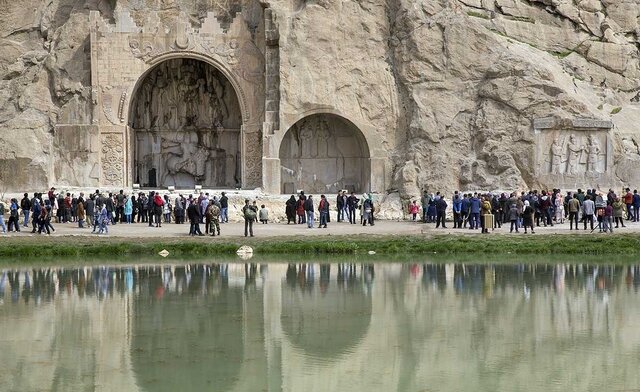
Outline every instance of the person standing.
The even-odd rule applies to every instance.
[[[161,227],[163,211],[164,204],[164,200],[163,199],[157,191],[154,196],[153,203],[154,218],[156,222],[156,228]]]
[[[217,235],[220,236],[220,217],[221,209],[218,203],[214,200],[208,204],[206,215],[209,222],[209,226],[207,230],[210,234],[210,236],[215,236],[217,231]]]
[[[77,203],[77,207],[78,227],[80,228],[84,228],[84,225],[86,217],[84,202],[80,199],[79,199]]]
[[[153,227],[154,210],[154,202],[155,194],[157,194],[153,191],[150,191],[148,196],[147,203],[148,224],[148,227]]]
[[[623,228],[627,227],[624,224],[623,216],[626,209],[626,204],[621,201],[619,197],[618,196],[612,204],[613,211],[613,215],[616,226],[614,227],[619,228],[620,224]]]
[[[184,222],[184,212],[185,214],[184,205],[184,200],[181,194],[175,199],[174,205],[175,217],[175,223],[178,224],[183,224]]]
[[[480,213],[481,217],[481,221],[482,233],[489,233],[489,224],[490,220],[489,217],[492,216],[491,211],[491,203],[489,199],[490,195],[486,195],[483,199],[481,206],[481,211]],[[493,228],[493,225],[490,226]]]
[[[306,217],[306,220],[308,228],[313,228],[314,226],[314,211],[315,205],[314,207],[313,202],[312,195],[309,195],[304,202],[304,209]]]
[[[427,224],[428,209],[431,199],[431,198],[427,190],[424,190],[421,198],[422,214],[422,222]]]
[[[8,230],[10,232],[14,230],[14,227],[16,232],[20,232],[19,215],[19,207],[16,199],[12,198],[10,201],[9,211]]]
[[[112,220],[112,216],[108,211],[106,203],[103,203],[100,209],[100,211],[98,219],[99,225],[99,229],[98,234],[102,234],[103,232],[108,235],[108,226],[111,222]]]
[[[624,201],[626,212],[626,216],[627,216],[626,220],[633,220],[633,214],[632,210],[633,204],[633,195],[631,192],[630,188],[626,188],[626,192],[624,196]]]
[[[28,193],[24,193],[24,196],[20,203],[20,208],[21,206],[22,213],[24,216],[23,227],[28,228],[29,223],[29,219],[31,206],[31,202],[28,196]]]
[[[470,200],[470,223],[469,221],[471,231],[480,227],[480,217],[481,203],[476,194],[473,194]]]
[[[113,199],[113,194],[109,193],[107,198],[104,200],[106,210],[107,210],[109,220],[112,225],[115,224],[115,207]],[[108,233],[108,228],[107,231]]]
[[[356,224],[356,210],[358,206],[359,201],[354,192],[351,192],[351,195],[348,197],[347,202],[348,212],[349,216],[349,220],[351,224]]]
[[[32,233],[35,233],[37,229],[39,226],[39,218],[41,213],[41,209],[37,193],[35,193],[33,198],[32,201]]]
[[[343,220],[346,220],[346,217],[344,213],[343,207],[345,207],[345,201],[347,200],[343,200],[343,193],[339,191],[337,195],[336,201],[337,215],[337,221],[340,222]]]
[[[253,224],[257,216],[257,212],[251,204],[249,199],[245,199],[245,205],[243,206],[242,211],[245,223],[245,230],[244,234],[246,238],[249,234],[252,238],[254,236],[253,231]]]
[[[190,222],[190,228],[189,235],[193,236],[197,235],[200,236],[204,236],[200,229],[200,223],[201,219],[200,212],[200,207],[196,200],[192,200],[192,201],[187,209],[187,216]]]
[[[304,201],[305,201],[302,196],[299,196],[299,197],[296,203],[296,212],[298,219],[298,224],[302,224],[306,222],[305,217]]]
[[[455,193],[453,199],[453,212],[454,228],[462,228],[462,221],[461,217],[462,207],[462,200],[458,191],[455,191]]]
[[[610,202],[607,202],[607,205],[604,210],[603,223],[603,232],[606,233],[608,229],[609,233],[613,233],[613,208]]]
[[[87,225],[88,227],[92,227],[94,222],[94,217],[95,201],[95,197],[92,193],[87,200],[85,204],[85,212]]]
[[[123,212],[124,212],[125,220],[126,224],[131,224],[132,220],[133,206],[133,196],[131,197],[126,197],[125,200]]]
[[[523,204],[523,210],[522,215],[523,219],[524,233],[527,234],[527,227],[531,227],[531,233],[535,235],[533,220],[534,215],[535,211],[534,210],[530,205],[529,201],[525,200]]]
[[[200,209],[202,220],[201,222],[202,224],[206,217],[206,211],[209,204],[209,197],[208,192],[205,197],[199,200],[200,208]]]
[[[228,197],[226,196],[226,192],[222,192],[220,200],[219,199],[220,205],[220,222],[223,223],[228,223]]]
[[[419,213],[419,207],[416,200],[413,200],[409,205],[408,211],[409,213],[412,217],[412,221],[416,222],[418,211]]]
[[[554,205],[555,203],[555,217],[556,223],[564,224],[564,217],[565,216],[564,209],[564,201],[562,195],[558,192],[555,198]]]
[[[587,224],[590,223],[590,229],[593,230],[594,228],[594,223],[595,203],[591,199],[591,195],[587,195],[582,205],[582,209],[584,224],[584,230],[587,230]]]
[[[125,194],[124,196],[124,191],[120,190],[118,195],[116,197],[116,201],[117,205],[116,210],[116,214],[115,221],[119,223],[124,223],[125,221],[125,216],[124,211],[126,200],[128,199]]]
[[[510,222],[510,233],[514,233],[513,232],[515,228],[516,233],[518,233],[518,220],[519,216],[517,206],[516,204],[512,204],[509,210],[508,214],[508,218]],[[525,234],[526,232],[526,224],[525,226]]]
[[[321,195],[321,199],[318,206],[318,210],[320,217],[320,221],[319,228],[323,228],[321,227],[327,228],[327,222],[329,214],[329,203],[325,196],[326,195]]]
[[[285,212],[287,217],[287,224],[291,223],[292,221],[295,225],[296,223],[296,202],[295,197],[296,196],[292,195],[291,196],[286,202],[285,208]]]
[[[364,194],[363,193],[361,209],[362,215],[362,223],[365,227],[369,222],[369,225],[373,225],[372,217],[373,213],[373,202],[370,195]]]
[[[4,235],[5,234],[7,233],[7,230],[4,219],[4,216],[6,212],[5,209],[5,205],[1,199],[0,200],[0,227],[2,227],[2,231]]]
[[[446,229],[446,210],[448,206],[444,197],[440,197],[436,202],[436,228],[440,227],[440,224],[444,230],[445,227]]]
[[[569,214],[570,226],[570,230],[573,230],[573,225],[575,222],[576,230],[579,230],[578,225],[578,218],[580,207],[580,203],[578,197],[578,195],[574,194],[572,198],[570,199],[568,204]]]

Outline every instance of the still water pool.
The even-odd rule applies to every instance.
[[[640,386],[640,267],[568,264],[541,265],[437,264],[286,264],[210,264],[142,265],[125,267],[91,266],[79,268],[15,268],[0,270],[0,391],[377,391],[592,391],[637,390]]]

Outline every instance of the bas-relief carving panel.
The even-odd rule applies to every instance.
[[[579,187],[598,183],[609,184],[611,179],[612,159],[612,151],[611,138],[607,128],[569,128],[567,129],[537,129],[536,134],[537,175],[542,182],[550,186],[571,187]],[[595,125],[601,124],[591,121]],[[585,119],[581,124],[586,124]]]
[[[102,177],[102,181],[105,185],[120,186],[124,184],[123,171],[124,173],[124,139],[123,134],[119,133],[101,134],[101,155]]]
[[[540,140],[540,146],[543,150],[539,169],[540,173],[546,173],[556,175],[562,174],[574,176],[581,175],[593,175],[606,172],[607,166],[607,148],[608,140],[606,132],[578,132],[571,130],[564,130],[560,131],[548,131]]]
[[[335,116],[319,114],[308,117],[295,124],[287,133],[282,142],[280,150],[282,191],[293,189],[303,189],[309,193],[333,193],[346,188],[358,192],[367,190],[370,175],[369,154],[368,148],[364,137],[358,129]]]

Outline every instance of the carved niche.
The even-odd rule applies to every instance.
[[[606,180],[613,166],[613,151],[610,130],[614,125],[609,121],[579,118],[566,120],[550,117],[534,120],[534,130],[536,142],[536,173],[542,182],[552,186],[585,186],[594,181]]]

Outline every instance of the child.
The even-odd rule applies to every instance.
[[[415,200],[409,206],[409,213],[412,214],[413,221],[415,222],[416,220],[417,214],[419,210],[419,208]]]
[[[259,219],[261,223],[266,224],[268,223],[268,210],[266,209],[264,204],[262,204],[259,213]]]

